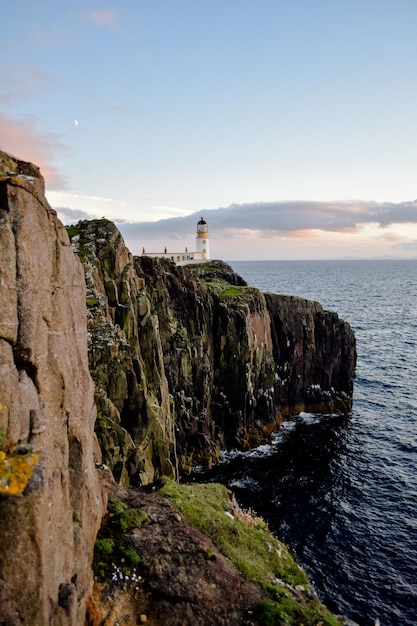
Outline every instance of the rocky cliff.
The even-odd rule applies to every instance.
[[[101,457],[93,429],[95,420],[94,387],[88,368],[84,273],[81,264],[72,252],[66,231],[44,198],[44,183],[37,167],[0,153],[0,312],[0,456],[0,620],[1,624],[76,625],[83,623],[86,599],[91,591],[92,581],[91,563],[95,536],[105,507],[95,464]]]
[[[135,624],[146,620],[151,624],[264,623],[268,615],[285,615],[288,623],[339,623],[323,609],[283,546],[275,542],[256,517],[241,511],[225,492],[209,485],[201,494],[167,481],[157,497],[138,488],[187,473],[197,462],[209,465],[218,459],[223,446],[247,448],[264,440],[285,418],[301,410],[346,411],[351,407],[355,351],[354,336],[348,324],[316,303],[280,296],[266,295],[251,287],[222,262],[179,268],[165,260],[131,257],[115,224],[103,219],[80,223],[65,230],[44,198],[44,181],[37,167],[0,152],[0,441],[0,624],[11,626],[21,624],[63,626],[90,625]],[[230,593],[221,587],[222,573],[230,579]],[[109,509],[105,509],[109,491],[113,496]],[[241,559],[241,550],[249,550],[244,564]],[[192,561],[192,580],[187,569]]]
[[[263,441],[285,418],[304,410],[322,412],[349,411],[352,400],[352,383],[356,357],[354,335],[349,325],[332,312],[325,311],[319,304],[294,297],[265,294],[250,286],[228,266],[219,261],[180,267],[167,260],[131,256],[116,226],[107,220],[93,220],[68,227],[73,247],[84,264],[87,286],[90,369],[96,384],[96,398],[99,414],[97,428],[106,464],[110,466],[117,480],[123,484],[147,484],[163,474],[173,476],[189,471],[197,462],[209,465],[218,459],[222,447],[246,449]]]

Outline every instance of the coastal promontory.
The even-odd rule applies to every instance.
[[[179,267],[170,260],[131,255],[116,224],[104,219],[86,221],[64,228],[45,198],[43,178],[37,166],[0,152],[0,472],[0,623],[9,626],[21,624],[60,626],[134,624],[333,624],[344,623],[321,606],[305,576],[286,549],[253,512],[242,511],[232,494],[219,485],[182,485],[179,481],[197,465],[208,467],[219,461],[223,448],[247,450],[268,440],[284,421],[303,411],[348,413],[351,408],[356,355],[354,333],[347,322],[313,302],[294,297],[266,294],[252,287],[220,260]]]

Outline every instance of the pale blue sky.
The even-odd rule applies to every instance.
[[[253,208],[253,221],[241,231],[238,223],[211,232],[213,256],[228,258],[320,258],[349,255],[417,255],[417,132],[417,0],[210,0],[121,0],[97,1],[17,0],[4,15],[0,52],[0,147],[40,165],[47,180],[48,199],[53,206],[66,208],[63,221],[86,215],[124,220],[130,223],[185,216],[241,203],[247,221],[247,204]],[[359,216],[351,227],[332,225],[308,203],[303,210],[296,199]],[[386,203],[398,210],[398,222],[369,221],[369,202]],[[262,222],[260,203],[266,203],[275,222],[270,232]],[[142,246],[140,228],[135,228],[135,237],[128,242],[134,253]],[[299,220],[291,231],[284,223],[289,209]],[[170,235],[154,228],[152,248]],[[185,244],[192,244],[194,231],[184,227]],[[126,239],[134,231],[125,227]]]

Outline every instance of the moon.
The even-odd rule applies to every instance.
[[[78,120],[74,120],[74,126],[78,126],[78,122],[79,124]]]

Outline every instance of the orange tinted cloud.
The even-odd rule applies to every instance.
[[[60,189],[65,188],[67,183],[66,179],[54,164],[58,157],[66,152],[66,147],[57,135],[53,133],[42,133],[36,130],[33,119],[27,118],[18,120],[0,112],[0,135],[1,141],[0,148],[5,151],[11,153],[19,159],[32,162],[39,166],[49,189]]]
[[[343,227],[339,228],[337,232],[339,232],[345,234],[357,234],[360,230],[360,228],[356,226],[353,226],[349,227]]]
[[[296,238],[312,238],[317,236],[317,233],[312,229],[298,229],[300,230],[295,230],[285,233],[286,238],[287,237]]]
[[[382,239],[389,242],[398,242],[403,240],[405,238],[395,233],[389,232],[387,232],[383,234],[381,238]]]

